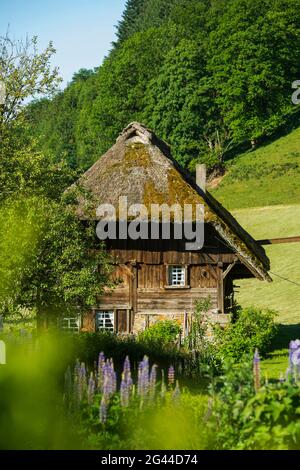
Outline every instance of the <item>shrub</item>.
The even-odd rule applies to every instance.
[[[189,371],[189,375],[194,376],[205,376],[205,377],[214,375],[220,368],[220,361],[216,355],[216,351],[212,343],[209,339],[210,333],[210,324],[208,320],[207,315],[212,305],[211,297],[196,301],[189,333],[185,339],[184,343],[185,347],[189,352],[189,362],[186,361],[186,367]]]
[[[68,340],[72,343],[74,361],[79,357],[89,365],[93,365],[100,351],[104,352],[106,356],[113,358],[115,366],[118,370],[122,368],[124,357],[129,356],[131,362],[137,370],[138,363],[146,355],[161,368],[166,368],[172,365],[177,369],[184,362],[185,354],[174,347],[167,346],[162,343],[145,341],[140,337],[138,341],[134,336],[121,336],[108,332],[99,332],[95,333],[83,333],[72,337]]]
[[[252,361],[248,360],[240,364],[233,364],[232,361],[226,361],[223,366],[223,375],[218,377],[213,380],[210,386],[210,392],[212,403],[212,413],[210,425],[214,427],[215,441],[215,449],[231,449],[235,446],[239,439],[240,431],[240,416],[248,400],[254,396],[254,389],[252,369]]]
[[[300,409],[300,383],[297,377],[290,376],[275,383],[266,383],[262,386],[260,376],[256,387],[253,371],[253,364],[251,360],[237,365],[229,361],[225,363],[223,375],[213,381],[210,391],[213,405],[210,426],[214,429],[215,443],[215,449],[262,450],[280,450],[287,449],[294,450],[300,448],[300,423],[299,419]]]
[[[277,332],[277,327],[274,321],[276,313],[270,310],[262,310],[252,307],[244,309],[239,309],[236,314],[236,318],[225,328],[218,326],[214,327],[215,341],[218,356],[222,359],[226,358],[236,361],[241,361],[245,355],[253,353],[256,348],[261,354],[265,354],[270,346],[272,340],[275,336]]]
[[[300,411],[300,389],[298,384],[287,382],[283,384],[272,384],[266,387],[261,388],[258,393],[247,402],[240,417],[240,441],[237,445],[238,449],[299,450],[300,446],[300,423],[299,419]]]
[[[168,320],[159,321],[148,328],[144,331],[138,335],[138,341],[141,341],[147,344],[151,344],[163,346],[171,346],[175,344],[181,331],[181,329],[178,323],[174,321]]]
[[[203,299],[197,302],[196,302],[189,334],[186,339],[186,346],[191,350],[195,350],[199,352],[206,348],[207,344],[207,338],[206,338],[208,330],[208,323],[205,315],[207,314],[211,307],[212,304],[210,296],[206,299]]]

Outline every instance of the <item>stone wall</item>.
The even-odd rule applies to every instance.
[[[180,326],[183,331],[184,329],[184,321],[185,315],[183,314],[144,314],[140,313],[135,315],[134,322],[133,333],[136,334],[142,331],[158,322],[167,320],[176,321]]]

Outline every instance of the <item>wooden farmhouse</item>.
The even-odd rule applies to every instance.
[[[81,319],[80,328],[85,331],[96,331],[105,329],[120,333],[135,333],[162,319],[174,319],[180,323],[184,332],[187,331],[197,300],[211,298],[211,308],[209,315],[213,320],[222,323],[226,322],[233,306],[234,282],[239,279],[254,277],[261,281],[272,281],[268,274],[269,262],[264,250],[238,223],[230,213],[206,191],[203,167],[197,169],[197,181],[186,172],[172,157],[169,146],[143,125],[132,122],[121,134],[112,148],[103,156],[81,177],[79,184],[92,195],[87,201],[82,195],[78,200],[78,216],[83,219],[97,220],[97,208],[102,204],[109,204],[118,207],[120,197],[127,197],[128,205],[141,204],[150,209],[151,204],[165,204],[169,205],[204,204],[204,246],[199,250],[187,251],[185,238],[179,239],[172,237],[168,240],[162,238],[145,240],[119,239],[112,239],[105,242],[115,261],[114,277],[122,281],[115,289],[99,298],[98,304]]]

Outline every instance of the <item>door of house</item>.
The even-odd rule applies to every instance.
[[[128,317],[127,310],[117,310],[116,313],[116,331],[119,333],[127,333],[128,331]]]

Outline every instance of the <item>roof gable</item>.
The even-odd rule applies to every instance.
[[[96,210],[99,205],[108,203],[118,207],[119,197],[126,195],[128,199],[128,205],[137,204],[144,204],[149,211],[151,204],[181,204],[203,204],[205,208],[205,222],[212,224],[226,245],[235,251],[240,259],[257,278],[272,281],[267,272],[269,268],[269,261],[263,248],[240,225],[234,218],[211,194],[203,192],[197,185],[193,177],[179,165],[172,157],[170,147],[150,130],[141,124],[134,122],[124,129],[118,138],[114,146],[93,165],[80,179],[78,183],[83,188],[91,193],[93,199],[89,200],[83,196],[78,198],[77,214],[82,218],[89,219],[96,219]]]

